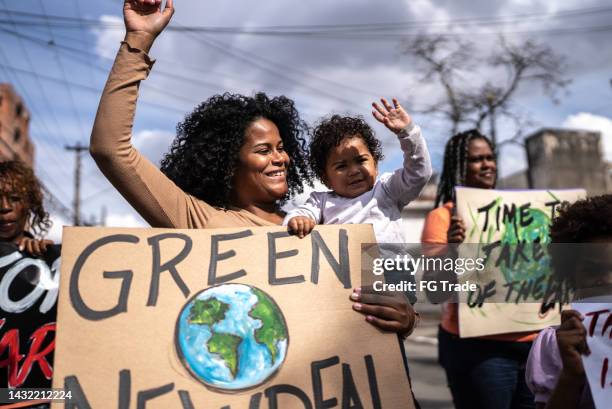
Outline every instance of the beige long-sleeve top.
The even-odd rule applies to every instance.
[[[102,95],[99,105],[90,141],[90,152],[100,169],[113,185],[141,216],[153,227],[180,228],[211,228],[251,226],[270,226],[274,224],[259,217],[248,211],[236,208],[228,210],[223,210],[212,206],[186,193],[165,176],[158,168],[135,149],[131,142],[133,123],[140,82],[146,79],[154,63],[147,54],[123,42],[117,55]]]

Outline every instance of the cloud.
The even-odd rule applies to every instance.
[[[97,28],[92,29],[92,31],[96,37],[95,53],[104,58],[114,58],[120,44],[124,37],[123,23],[122,17],[115,15],[103,15],[99,17],[99,21],[104,24],[118,25],[121,29],[105,28],[101,29]]]
[[[604,152],[604,157],[608,162],[612,162],[612,119],[607,117],[585,112],[581,112],[569,116],[563,123],[564,127],[588,130],[601,132],[602,148]]]
[[[159,166],[161,160],[163,156],[169,149],[171,143],[175,135],[167,131],[161,130],[143,130],[136,133],[133,137],[133,144],[140,152],[152,162]]]
[[[134,227],[150,227],[147,223],[132,214],[128,213],[122,214],[109,214],[106,219],[106,226]]]

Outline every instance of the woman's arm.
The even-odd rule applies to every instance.
[[[124,18],[126,29],[126,36],[117,55],[102,95],[92,133],[90,144],[90,152],[100,169],[114,186],[141,215],[148,222],[154,227],[191,227],[188,213],[195,199],[186,194],[171,181],[153,164],[145,158],[132,146],[131,139],[134,116],[140,81],[146,79],[153,64],[146,53],[151,47],[155,39],[168,23],[173,13],[172,0],[168,0],[164,9],[161,9],[161,1],[157,0],[152,4],[139,0],[130,1],[126,0],[124,4]],[[206,212],[201,212],[201,217],[206,218]]]

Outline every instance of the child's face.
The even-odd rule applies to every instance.
[[[329,154],[325,168],[325,184],[337,194],[342,197],[353,198],[358,196],[372,189],[377,176],[377,164],[363,139],[358,135],[350,137],[347,137],[342,140],[339,145],[333,148]]]
[[[28,214],[26,205],[22,195],[12,192],[7,192],[0,188],[0,241],[14,241],[20,239],[23,235],[24,232]]]

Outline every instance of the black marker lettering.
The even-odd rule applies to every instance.
[[[86,397],[76,376],[69,376],[65,377],[64,384],[64,390],[71,393],[71,398],[65,400],[64,409],[91,409],[91,406],[88,401]]]
[[[174,233],[166,233],[154,236],[148,239],[148,243],[152,248],[152,273],[147,306],[155,306],[157,302],[159,291],[160,274],[165,271],[169,271],[172,277],[185,298],[189,295],[190,291],[176,269],[176,265],[185,259],[191,250],[192,246],[192,241],[190,237],[184,234]],[[170,260],[161,265],[161,256],[160,241],[173,238],[184,240],[184,245],[180,253]]]
[[[174,387],[174,383],[163,385],[163,386],[142,391],[138,392],[137,397],[137,409],[146,409],[146,402],[152,400],[160,396],[168,393],[172,391]]]
[[[346,364],[342,364],[342,377],[343,381],[342,400],[342,409],[364,409],[360,398],[351,372],[350,365]]]
[[[489,223],[489,210],[495,205],[496,201],[497,200],[493,200],[493,201],[486,205],[478,209],[477,210],[478,213],[484,213],[485,215],[485,220],[483,228],[483,231],[486,231]]]
[[[320,264],[319,251],[321,251],[336,275],[345,288],[351,288],[350,268],[348,246],[348,235],[346,229],[339,229],[339,256],[338,261],[334,258],[329,248],[324,241],[318,231],[311,231],[312,253],[312,263],[311,282],[317,284],[320,270]]]
[[[317,409],[326,409],[335,407],[338,403],[336,398],[331,398],[324,401],[323,394],[323,389],[321,375],[321,371],[322,369],[336,365],[340,362],[338,356],[334,356],[323,360],[311,362],[311,377],[312,377],[314,408]]]
[[[282,394],[288,394],[292,395],[296,397],[302,402],[304,409],[312,409],[312,405],[306,393],[297,387],[292,385],[284,384],[276,385],[267,388],[264,392],[269,401],[268,409],[279,409],[277,395]]]
[[[247,237],[253,234],[251,230],[246,230],[237,233],[213,235],[211,237],[211,255],[209,267],[208,281],[208,285],[214,285],[237,279],[238,278],[246,275],[246,271],[243,269],[226,275],[221,277],[217,277],[217,262],[228,259],[235,256],[235,250],[230,250],[223,253],[219,253],[219,241],[225,241],[234,240]]]
[[[285,277],[279,278],[276,276],[277,264],[277,260],[280,259],[292,257],[298,255],[298,250],[295,249],[286,251],[278,252],[276,250],[276,239],[290,237],[289,232],[285,231],[277,232],[267,233],[268,241],[268,281],[270,285],[279,285],[299,283],[306,281],[303,275],[298,275],[290,277]]]
[[[370,389],[373,409],[380,409],[382,408],[378,386],[377,381],[376,373],[373,359],[371,355],[366,355],[364,358],[366,366],[368,381]]]
[[[114,243],[139,243],[139,238],[133,235],[118,234],[101,238],[88,245],[78,257],[71,272],[69,287],[69,293],[71,302],[76,312],[82,317],[91,321],[102,320],[127,311],[127,304],[131,281],[133,274],[132,270],[108,272],[103,271],[103,277],[113,279],[117,278],[122,279],[121,288],[117,303],[112,309],[100,311],[94,310],[88,307],[81,296],[78,285],[81,271],[85,263],[90,255],[99,248],[107,244]]]

